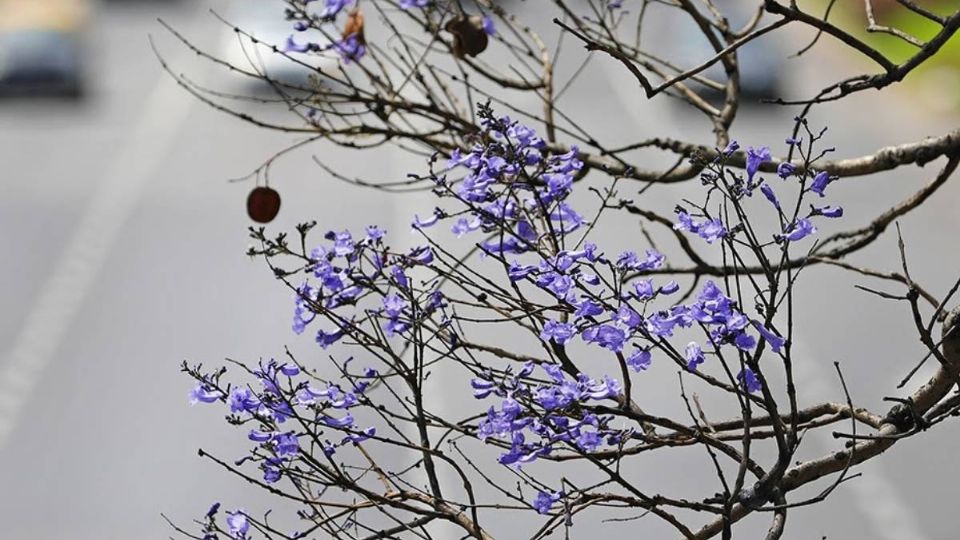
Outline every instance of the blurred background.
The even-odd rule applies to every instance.
[[[252,182],[234,182],[298,138],[252,127],[198,102],[162,71],[158,54],[177,72],[229,93],[256,91],[224,69],[199,58],[160,26],[160,18],[202,49],[224,58],[238,53],[235,34],[209,10],[279,43],[287,36],[281,8],[264,0],[0,0],[0,221],[4,250],[0,267],[0,539],[91,539],[166,538],[173,533],[160,514],[185,524],[216,500],[257,509],[258,492],[197,457],[198,446],[228,457],[241,454],[242,437],[222,423],[219,410],[188,405],[189,380],[178,372],[181,360],[217,364],[226,357],[250,362],[282,354],[284,344],[303,357],[319,356],[309,337],[297,338],[290,332],[292,305],[288,292],[272,280],[262,263],[245,258],[247,218],[244,203]],[[794,511],[786,538],[956,539],[954,486],[942,481],[943,472],[960,468],[960,426],[952,425],[898,445],[882,460],[863,467],[864,477],[843,485],[826,504]],[[855,279],[820,269],[810,272],[802,290],[810,308],[799,315],[798,328],[815,339],[797,345],[809,361],[799,368],[806,399],[838,399],[830,365],[839,358],[863,375],[850,377],[853,397],[875,410],[919,354],[905,309],[853,291]],[[286,196],[273,230],[290,230],[299,220],[318,219],[322,227],[355,229],[375,222],[403,232],[414,212],[425,207],[422,197],[391,197],[326,179],[310,158],[315,156],[352,175],[388,181],[420,167],[418,159],[386,150],[372,160],[320,145],[278,161],[271,182]],[[957,128],[959,41],[955,38],[943,60],[891,92],[865,94],[817,110],[812,121],[829,124],[838,157],[848,157]],[[601,128],[635,138],[657,134],[711,142],[703,123],[662,99],[649,104],[615,62],[594,62],[567,107],[590,107]],[[751,98],[780,93],[802,97],[847,73],[870,67],[824,38],[805,60],[786,60],[810,35],[780,34],[797,40],[744,51],[754,69],[743,83]],[[916,279],[941,296],[960,270],[955,231],[960,230],[960,192],[953,178],[934,200],[902,221]],[[842,182],[834,193],[854,225],[865,222],[917,188],[934,173],[933,165]],[[744,145],[779,144],[790,128],[791,110],[758,104],[742,111],[733,133]],[[895,241],[888,237],[856,257],[858,263],[886,270],[895,269]],[[695,59],[704,52],[689,33],[664,31],[652,38]],[[684,188],[653,190],[648,201],[670,208]],[[540,0],[509,2],[521,17],[536,18],[542,7]],[[811,453],[826,451],[834,441],[813,440]],[[837,17],[861,17],[843,2]],[[672,483],[696,486],[698,478],[669,478]],[[277,107],[259,112],[288,120]],[[891,55],[902,54],[897,45],[885,44]]]

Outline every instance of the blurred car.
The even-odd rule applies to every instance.
[[[768,34],[741,47],[737,52],[740,75],[741,94],[746,105],[761,99],[770,99],[779,97],[783,87],[783,69],[784,59],[790,54],[784,50],[780,41]],[[686,67],[692,67],[712,57],[715,53],[706,37],[700,32],[689,27],[690,22],[686,22],[690,31],[668,31],[667,41],[670,48],[670,59]],[[741,0],[721,3],[721,10],[728,19],[733,28],[739,28],[750,19],[754,11],[754,3]],[[722,82],[726,80],[721,64],[718,62],[705,71],[704,75],[716,81]],[[707,91],[706,95],[715,101],[720,99],[719,92]],[[690,84],[700,91],[700,86],[694,82]]]
[[[53,95],[77,97],[83,94],[82,38],[88,15],[88,7],[85,0],[0,0],[0,95]]]
[[[224,17],[226,21],[246,34],[255,38],[256,42],[243,34],[234,32],[232,28],[225,32],[220,58],[241,69],[260,72],[279,82],[300,86],[308,86],[312,75],[316,75],[316,69],[334,71],[340,63],[335,52],[308,53],[287,52],[295,61],[273,50],[274,45],[280,51],[285,51],[289,38],[300,44],[308,42],[329,43],[329,39],[317,30],[295,31],[293,21],[286,20],[285,13],[288,4],[282,0],[231,0],[229,14]],[[262,90],[267,84],[262,81],[254,81]]]

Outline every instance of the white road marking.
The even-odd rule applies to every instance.
[[[179,129],[196,100],[164,74],[143,105],[144,113],[129,136],[128,143],[120,152],[84,210],[74,231],[58,261],[52,265],[53,271],[24,319],[21,329],[0,365],[0,449],[19,423],[23,407],[36,388],[45,370],[54,358],[85,301],[118,237],[140,200],[147,184],[164,158],[167,150],[175,141]]]

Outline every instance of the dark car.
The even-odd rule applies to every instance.
[[[73,97],[83,94],[82,43],[83,29],[87,19],[88,8],[85,0],[0,0],[0,95],[51,95]]]

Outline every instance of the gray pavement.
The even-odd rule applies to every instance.
[[[250,184],[226,181],[245,174],[296,138],[255,129],[200,105],[163,75],[145,37],[152,32],[166,58],[198,79],[229,86],[231,78],[184,52],[154,21],[159,15],[201,44],[217,49],[223,39],[222,29],[204,10],[227,2],[114,4],[96,11],[89,43],[93,86],[91,99],[77,107],[63,103],[0,102],[0,230],[5,231],[0,275],[0,539],[90,539],[165,538],[172,533],[160,517],[161,511],[182,523],[201,513],[212,500],[255,508],[258,494],[195,456],[198,445],[233,458],[243,443],[215,410],[186,404],[190,383],[177,371],[180,360],[214,364],[227,357],[251,361],[280,354],[285,343],[304,357],[317,356],[310,340],[290,334],[290,298],[261,264],[242,256],[247,243],[244,201]],[[947,539],[956,537],[946,477],[960,468],[959,426],[946,426],[931,435],[898,445],[879,463],[863,467],[864,477],[848,483],[826,504],[793,512],[787,538]],[[852,289],[853,280],[827,270],[811,271],[802,286],[808,308],[800,312],[799,372],[809,400],[840,397],[830,366],[834,358],[850,365],[852,394],[874,409],[920,352],[903,307],[877,301]],[[357,228],[377,221],[401,229],[425,203],[418,197],[392,198],[331,182],[311,164],[310,154],[331,151],[323,145],[278,162],[273,182],[286,197],[274,230],[290,229],[298,221],[315,218],[324,226]],[[869,95],[854,103],[824,109],[818,119],[830,123],[833,139],[844,157],[955,127],[957,118],[917,118],[906,94],[898,106]],[[686,114],[641,100],[634,84],[611,63],[598,63],[591,71],[591,88],[573,91],[567,99],[592,106],[593,119],[620,118],[619,124],[601,126],[614,135],[689,134],[708,142]],[[960,270],[954,235],[960,224],[960,192],[955,181],[921,212],[902,220],[917,279],[941,295]],[[834,197],[846,207],[850,223],[862,223],[932,175],[933,166],[838,184]],[[749,145],[782,139],[790,121],[787,112],[743,111],[735,136]],[[375,178],[389,178],[409,169],[409,159],[390,154],[380,161],[338,153],[332,161]],[[894,270],[896,244],[889,238],[858,256],[859,263]],[[666,209],[692,187],[670,187],[648,191],[649,203]],[[666,370],[637,387],[653,396],[674,396],[661,382],[674,376]],[[812,86],[835,66],[792,73],[794,85]],[[650,478],[685,491],[699,488],[698,477]],[[637,242],[616,233],[626,220],[612,220],[607,230],[626,246]],[[827,437],[810,442],[811,455],[834,443]],[[766,526],[759,522],[745,530],[749,538]]]

